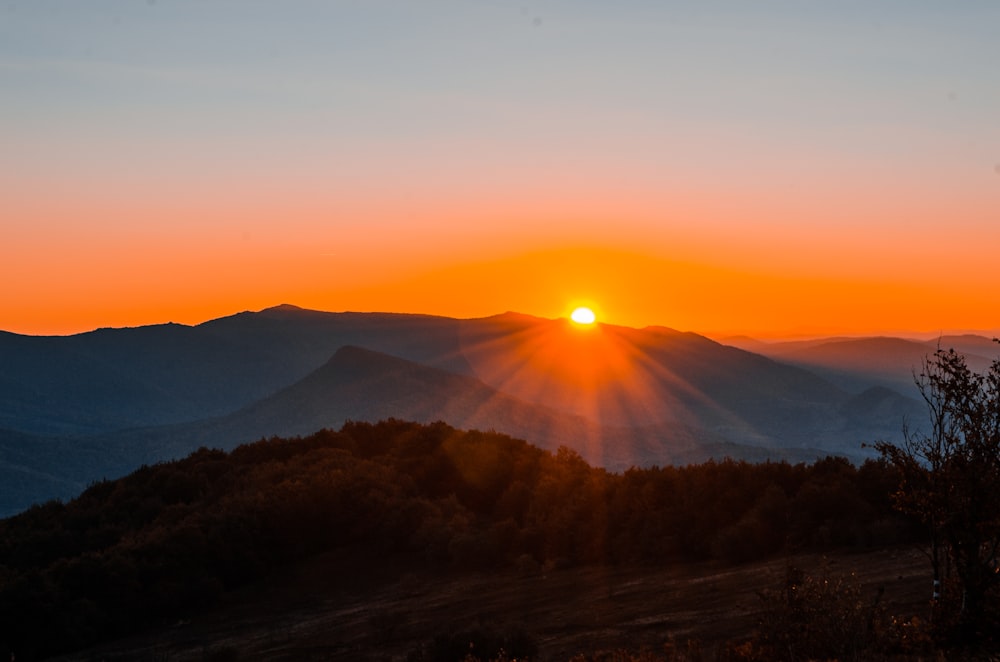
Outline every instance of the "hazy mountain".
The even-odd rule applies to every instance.
[[[441,419],[463,429],[493,430],[520,438],[537,440],[541,447],[553,450],[562,444],[574,448],[588,461],[616,470],[656,464],[684,464],[725,457],[759,460],[811,461],[827,453],[817,448],[782,448],[736,444],[725,435],[680,424],[651,426],[601,425],[577,415],[529,403],[496,390],[476,379],[349,345],[339,350],[328,362],[292,386],[226,416],[181,424],[124,430],[84,439],[41,440],[22,435],[12,437],[10,446],[19,450],[23,465],[32,467],[20,488],[0,498],[0,514],[11,514],[34,502],[56,496],[69,497],[94,480],[121,475],[136,466],[181,457],[201,446],[228,449],[263,437],[306,435],[322,428],[339,428],[346,420],[373,421],[394,418],[427,423]],[[17,466],[3,469],[17,476]],[[46,469],[44,480],[32,480]]]
[[[1000,344],[992,337],[970,334],[961,335],[946,335],[924,342],[932,352],[939,347],[945,349],[952,348],[966,355],[970,363],[970,367],[980,371],[984,370],[992,360],[1000,357]]]
[[[920,373],[924,360],[939,347],[946,349],[952,348],[964,354],[971,368],[980,372],[989,366],[990,358],[1000,355],[1000,345],[982,336],[965,335],[961,336],[943,336],[938,339],[927,341],[888,337],[815,339],[806,341],[763,343],[746,339],[729,339],[735,346],[752,347],[754,352],[783,362],[810,370],[846,390],[859,393],[875,385],[892,389],[907,397],[919,398],[913,378]]]
[[[168,424],[226,414],[297,381],[327,360],[342,345],[357,344],[470,375],[457,350],[459,320],[419,315],[322,313],[284,305],[257,313],[242,313],[192,327],[174,324],[118,329],[106,329],[65,337],[34,337],[0,332],[0,426],[37,434],[93,434],[135,426]]]
[[[843,413],[860,426],[873,430],[886,426],[887,421],[904,422],[913,429],[919,428],[927,414],[925,403],[903,396],[887,387],[874,386],[851,398],[843,407]],[[898,425],[887,430],[884,438],[897,437],[900,431]]]
[[[519,438],[539,440],[538,446],[552,450],[562,445],[573,447],[586,459],[607,467],[625,468],[629,466],[698,461],[725,455],[718,450],[724,448],[733,456],[814,458],[823,452],[815,449],[789,455],[773,448],[762,452],[742,447],[700,429],[677,427],[603,426],[582,417],[524,401],[493,389],[479,380],[358,347],[345,346],[317,370],[286,389],[224,417],[173,426],[122,431],[99,438],[97,442],[113,448],[143,449],[144,455],[135,459],[147,463],[181,456],[202,445],[227,449],[261,437],[306,435],[322,428],[336,429],[349,420],[373,422],[390,418],[426,423],[442,420],[462,429],[493,430]]]
[[[33,504],[55,498],[66,499],[76,496],[90,483],[101,477],[122,475],[138,466],[134,456],[124,457],[102,441],[37,436],[0,428],[0,517],[11,515]]]
[[[755,353],[767,355],[767,349],[772,343],[764,341],[745,335],[711,335],[710,338],[722,344],[734,347]]]
[[[322,428],[339,428],[346,420],[371,421],[392,418],[426,423],[441,420],[462,428],[494,429],[516,436],[547,437],[541,441],[545,447],[554,448],[564,441],[586,436],[589,423],[581,418],[530,404],[496,391],[479,380],[354,346],[345,346],[338,350],[330,360],[295,384],[223,417],[174,426],[121,431],[103,438],[122,444],[145,447],[145,462],[177,457],[200,445],[210,445],[226,449],[265,436],[294,436],[308,434]]]
[[[463,352],[475,372],[484,382],[527,401],[540,402],[610,425],[694,428],[735,443],[790,448],[823,446],[839,452],[856,452],[860,446],[855,427],[840,409],[850,395],[810,372],[710,340],[700,335],[659,327],[641,329],[604,325],[582,332],[563,320],[551,321],[509,314],[479,321],[463,330]]]
[[[0,422],[8,427],[45,434],[87,434],[133,426],[178,422],[225,412],[273,390],[272,383],[290,379],[286,362],[294,362],[294,353],[281,348],[237,343],[201,328],[170,324],[126,329],[107,329],[66,337],[30,337],[7,334],[0,335],[0,359],[6,368],[0,384]]]
[[[904,420],[917,420],[924,413],[915,400],[884,390],[887,384],[876,381],[927,350],[926,346],[906,341],[834,342],[783,348],[792,356],[772,358],[664,327],[637,329],[608,325],[580,328],[565,320],[548,320],[512,313],[470,320],[418,315],[316,312],[283,305],[257,313],[243,313],[191,327],[173,324],[127,329],[105,329],[69,337],[32,337],[0,333],[0,428],[8,429],[2,468],[23,485],[37,485],[31,497],[62,496],[89,480],[120,473],[141,463],[180,456],[201,445],[223,448],[269,435],[307,434],[321,427],[338,427],[345,419],[374,420],[391,416],[425,422],[441,419],[456,427],[496,429],[547,448],[570,445],[592,462],[611,467],[700,461],[710,456],[812,458],[825,451],[861,457],[861,442],[898,438]],[[62,470],[60,463],[86,469]]]
[[[699,336],[655,329],[641,331],[607,326],[584,332],[568,327],[568,323],[510,314],[470,321],[415,315],[314,312],[283,305],[257,313],[243,313],[192,327],[171,324],[131,329],[107,329],[74,336],[41,338],[4,334],[0,339],[0,360],[6,368],[0,384],[0,426],[37,434],[94,434],[130,427],[176,423],[226,414],[284,388],[307,375],[345,345],[355,345],[484,380],[487,384],[533,403],[546,404],[613,424],[640,425],[681,422],[700,425],[698,417],[682,420],[693,400],[714,400],[716,393],[699,394],[702,378],[712,374],[710,388],[727,387],[727,371],[734,380],[729,390],[746,399],[745,386],[774,381],[730,363],[751,360]],[[775,366],[758,362],[769,373]],[[662,399],[680,390],[687,394]]]

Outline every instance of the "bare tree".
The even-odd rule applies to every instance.
[[[929,410],[930,432],[914,432],[904,427],[904,443],[900,446],[886,442],[878,442],[875,447],[900,473],[900,487],[894,496],[896,508],[919,518],[928,528],[931,546],[930,555],[934,576],[934,597],[939,613],[955,617],[963,632],[972,635],[983,632],[991,601],[1000,582],[997,557],[1000,544],[1000,360],[994,360],[986,373],[976,373],[968,367],[965,357],[955,351],[939,349],[924,361],[923,371],[914,379]],[[956,574],[956,591],[949,590],[951,568]]]

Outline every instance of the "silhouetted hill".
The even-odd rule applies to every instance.
[[[841,459],[827,458],[812,464],[717,462],[689,466],[638,469],[616,474],[589,465],[570,449],[547,452],[510,436],[400,421],[353,423],[298,439],[274,439],[239,446],[229,453],[204,448],[179,461],[146,466],[118,480],[98,482],[67,504],[52,502],[0,522],[0,655],[21,660],[41,659],[155,627],[193,619],[221,601],[242,602],[270,575],[297,566],[334,585],[379,573],[391,563],[423,572],[495,571],[517,567],[530,571],[588,565],[610,568],[622,565],[673,566],[679,561],[710,559],[736,563],[804,550],[861,549],[913,539],[911,526],[892,512],[886,487],[895,478],[886,464],[868,463],[858,468]],[[349,350],[336,359],[346,365],[361,359],[361,375],[377,360],[398,373],[409,369],[390,360]],[[350,567],[306,562],[327,554],[356,560]],[[338,659],[357,659],[357,650],[346,650]]]

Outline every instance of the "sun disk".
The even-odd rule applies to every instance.
[[[595,313],[590,308],[584,307],[577,307],[571,314],[571,318],[575,323],[588,325],[593,324],[596,320]]]

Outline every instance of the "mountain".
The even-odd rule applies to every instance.
[[[355,346],[344,346],[319,368],[291,386],[223,417],[173,426],[122,431],[102,437],[104,442],[116,446],[143,447],[146,455],[142,460],[148,462],[177,457],[200,445],[210,445],[226,449],[261,437],[306,435],[323,428],[339,429],[347,420],[376,421],[391,418],[426,423],[443,420],[462,428],[493,429],[517,436],[545,437],[542,442],[551,449],[575,437],[585,437],[590,424],[581,418],[527,403],[499,392],[478,380]]]
[[[699,569],[690,587],[705,600],[703,614],[718,614],[720,597],[732,601],[728,588],[715,586],[725,566],[775,556],[772,571],[758,567],[753,574],[778,589],[790,554],[848,548],[853,552],[916,541],[913,527],[892,511],[884,489],[894,478],[890,467],[857,468],[834,457],[808,465],[719,462],[670,469],[650,468],[611,474],[570,452],[551,453],[505,435],[459,430],[447,425],[388,421],[375,424],[359,423],[294,439],[273,438],[224,451],[201,449],[180,460],[139,468],[123,478],[96,483],[69,503],[45,505],[0,521],[0,657],[20,660],[249,659],[382,659],[467,660],[470,639],[458,634],[464,623],[496,624],[508,608],[523,624],[525,585],[549,595],[558,575],[562,594],[531,610],[534,631],[552,641],[550,627],[538,629],[539,614],[555,611],[563,616],[600,594],[615,617],[622,642],[663,622],[663,602],[676,602],[675,584],[686,579],[682,566]],[[380,369],[407,380],[411,365],[351,348],[334,359],[340,370],[356,366],[361,379]],[[483,576],[499,580],[510,599],[502,609],[483,599]],[[420,654],[421,647],[442,632],[455,633],[449,656]],[[654,574],[658,582],[633,596],[627,619],[622,617],[621,585],[645,583]],[[565,659],[576,653],[561,640],[548,659]],[[312,385],[340,378],[320,369]],[[594,619],[587,617],[580,626],[593,642]],[[755,626],[753,614],[742,614],[747,632]],[[566,589],[580,582],[594,585],[583,592]],[[900,563],[893,552],[892,577],[899,577]],[[115,639],[114,649],[89,647]],[[345,627],[362,635],[345,638]],[[575,565],[583,574],[565,575]]]
[[[938,348],[948,349],[952,348],[961,353],[965,354],[973,368],[980,371],[984,370],[993,359],[1000,357],[1000,345],[995,338],[972,334],[963,334],[961,335],[943,335],[938,338],[927,341],[924,343],[932,352]]]
[[[323,428],[338,429],[348,420],[374,422],[391,418],[426,423],[445,421],[458,428],[500,432],[518,438],[539,440],[537,445],[552,451],[563,445],[575,448],[586,460],[615,469],[660,463],[703,461],[725,449],[730,456],[756,455],[762,458],[814,459],[823,452],[813,448],[800,453],[783,453],[775,449],[751,449],[728,443],[724,437],[712,437],[703,430],[672,426],[650,427],[601,425],[583,417],[521,400],[499,391],[476,379],[354,346],[344,346],[322,367],[289,387],[224,417],[178,425],[122,431],[93,439],[93,443],[118,450],[131,449],[143,453],[134,462],[150,463],[180,457],[202,445],[228,449],[251,440],[273,436],[304,436]]]
[[[322,427],[339,427],[345,420],[410,419],[425,422],[441,419],[456,427],[495,429],[549,448],[567,444],[595,464],[617,469],[637,465],[695,462],[714,457],[812,459],[827,452],[863,458],[862,442],[898,438],[904,420],[917,420],[924,413],[914,399],[872,389],[871,362],[859,362],[820,343],[807,349],[814,354],[781,360],[719,343],[699,335],[660,327],[638,329],[602,324],[585,327],[513,313],[471,320],[384,313],[328,313],[281,306],[256,313],[246,312],[193,326],[170,324],[128,329],[104,329],[69,337],[33,337],[0,333],[0,427],[6,450],[0,469],[27,486],[12,503],[63,495],[96,478],[118,475],[137,465],[181,456],[201,445],[226,448],[266,436],[308,434]],[[837,362],[843,365],[843,380],[855,379],[857,390],[835,383]]]
[[[739,347],[752,347],[754,352],[782,362],[806,369],[853,393],[859,393],[875,385],[892,389],[907,397],[919,398],[913,378],[920,373],[924,360],[938,348],[947,349],[952,348],[964,354],[972,370],[983,371],[988,367],[991,358],[1000,354],[1000,345],[982,336],[965,335],[961,336],[946,336],[930,341],[924,341],[891,337],[849,338],[832,338],[773,343],[763,343],[745,339],[732,339]]]
[[[123,475],[138,466],[134,457],[112,452],[108,446],[99,440],[75,439],[32,435],[0,428],[0,517],[11,515],[33,504],[55,498],[68,499],[77,495],[90,483],[102,477]]]
[[[478,376],[488,384],[527,401],[540,402],[609,425],[694,428],[738,444],[787,448],[822,447],[835,451],[855,453],[866,436],[841,410],[851,395],[811,372],[713,341],[702,336],[661,327],[638,329],[605,325],[581,332],[564,320],[542,320],[507,314],[472,325],[463,333],[465,357]]]
[[[607,326],[582,334],[562,320],[553,321],[513,314],[470,320],[414,315],[316,312],[281,305],[258,313],[243,313],[192,327],[172,324],[130,329],[105,329],[69,337],[30,337],[4,333],[0,340],[0,361],[6,368],[0,384],[0,427],[41,435],[93,435],[129,427],[169,424],[223,415],[268,396],[306,376],[344,345],[356,345],[462,375],[477,377],[494,387],[526,400],[629,425],[662,423],[660,391],[688,387],[664,381],[673,368],[653,367],[657,375],[639,375],[645,393],[630,385],[638,371],[650,371],[645,351],[684,365],[686,352],[701,342],[699,368],[725,372],[732,351],[693,334],[666,334],[662,330],[637,331]],[[675,423],[683,407],[677,406],[667,421]],[[650,337],[637,343],[636,334]]]
[[[68,498],[95,480],[122,475],[137,466],[181,457],[202,446],[227,449],[264,437],[306,435],[323,428],[338,429],[348,420],[373,422],[391,418],[427,423],[442,420],[463,429],[495,430],[518,438],[537,440],[538,445],[551,451],[563,445],[576,449],[587,461],[615,470],[659,464],[690,464],[714,458],[733,457],[757,461],[770,460],[810,461],[827,454],[815,446],[789,449],[734,443],[725,435],[679,423],[642,426],[602,425],[584,417],[518,399],[494,389],[479,380],[358,347],[348,346],[339,349],[330,360],[300,381],[272,395],[225,416],[173,425],[128,429],[81,439],[39,439],[19,434],[10,445],[25,459],[19,464],[33,469],[19,489],[6,492],[0,500],[0,515],[13,514],[32,503],[54,497]],[[15,475],[17,467],[0,467]],[[31,479],[45,472],[46,480]]]
[[[0,363],[5,369],[0,378],[0,426],[37,434],[88,435],[134,426],[167,424],[226,414],[304,377],[344,345],[358,344],[465,374],[471,374],[458,351],[458,319],[417,315],[346,313],[321,313],[284,305],[257,313],[243,313],[193,326],[170,324],[134,328],[106,329],[65,337],[34,337],[0,332]]]

